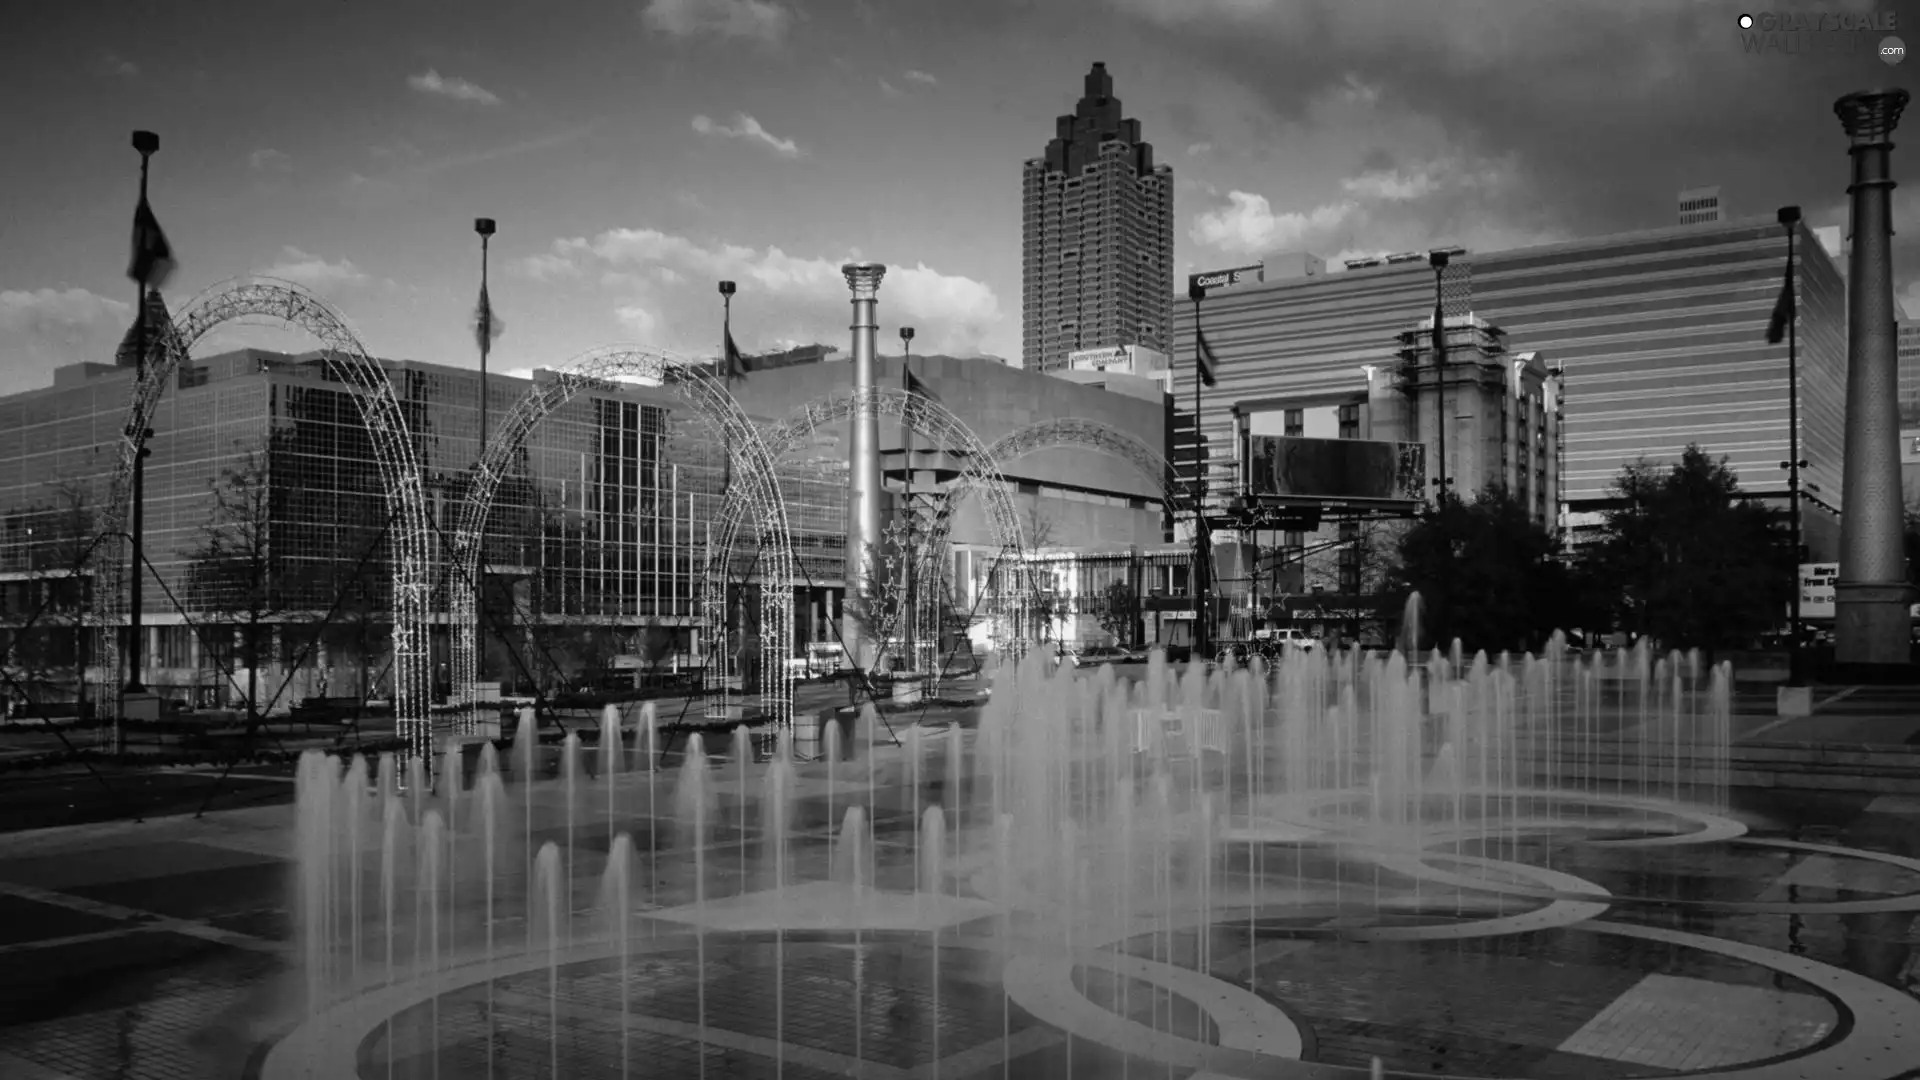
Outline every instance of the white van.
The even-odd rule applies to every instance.
[[[1309,636],[1298,627],[1256,629],[1253,636],[1256,642],[1274,649],[1287,648],[1296,648],[1306,650],[1318,648],[1320,644],[1318,640]]]

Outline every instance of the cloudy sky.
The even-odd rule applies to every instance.
[[[881,291],[883,335],[910,321],[927,351],[1019,356],[1019,165],[1042,151],[1055,115],[1070,110],[1091,61],[1107,61],[1120,97],[1177,176],[1178,272],[1299,247],[1331,257],[1458,243],[1480,251],[1673,222],[1678,188],[1716,182],[1741,214],[1799,202],[1816,225],[1842,222],[1848,163],[1831,102],[1846,90],[1907,83],[1920,60],[1889,68],[1870,49],[1882,35],[1813,35],[1792,55],[1749,52],[1735,23],[1742,11],[1892,11],[1920,44],[1920,3],[1778,3],[1762,8],[1709,0],[584,0],[546,7],[498,0],[206,0],[194,4],[50,5],[35,9],[33,35],[0,47],[0,90],[15,106],[0,143],[0,393],[44,384],[56,364],[109,357],[132,312],[124,270],[138,159],[127,143],[133,127],[159,132],[152,201],[183,263],[168,291],[173,303],[228,277],[261,272],[304,283],[336,303],[376,354],[476,365],[468,322],[478,284],[477,215],[498,218],[491,293],[507,327],[494,356],[500,369],[553,365],[594,346],[625,340],[709,354],[720,329],[716,279],[737,279],[735,335],[747,350],[847,336],[842,262],[859,255],[894,267]],[[1920,245],[1900,238],[1896,287],[1920,301]],[[305,347],[293,335],[241,327],[207,343]],[[1898,191],[1896,226],[1920,238],[1920,184]],[[1915,150],[1901,149],[1895,167],[1912,175]]]

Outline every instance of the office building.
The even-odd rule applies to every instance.
[[[1679,222],[1683,225],[1718,224],[1727,220],[1728,216],[1721,200],[1721,190],[1717,185],[1684,190],[1678,193]]]
[[[1611,488],[1624,466],[1640,458],[1673,462],[1689,442],[1729,461],[1745,490],[1779,500],[1786,494],[1788,346],[1767,344],[1764,335],[1781,283],[1787,239],[1771,217],[1643,231],[1512,251],[1454,256],[1471,272],[1465,296],[1451,291],[1447,301],[1502,329],[1514,350],[1538,353],[1564,372],[1559,497],[1574,526],[1592,522],[1615,501]],[[1434,309],[1434,270],[1410,260],[1242,287],[1205,300],[1200,317],[1218,363],[1219,387],[1206,391],[1200,457],[1215,478],[1237,470],[1236,416],[1246,414],[1254,431],[1290,399],[1352,395],[1365,385],[1366,371],[1395,363],[1399,334]],[[1844,427],[1846,317],[1843,281],[1826,248],[1802,225],[1799,240],[1799,411],[1808,503],[1807,542],[1817,555],[1837,545]],[[1175,408],[1189,413],[1194,378],[1191,319],[1176,319]],[[1193,449],[1184,439],[1176,452],[1187,462]]]
[[[1902,318],[1897,320],[1897,335],[1896,339],[1899,407],[1903,426],[1920,426],[1920,321]]]
[[[1152,146],[1142,139],[1139,121],[1125,118],[1104,63],[1094,63],[1074,113],[1057,118],[1055,135],[1042,157],[1026,161],[1023,171],[1023,363],[1028,370],[1048,371],[1067,366],[1069,354],[1084,349],[1139,345],[1166,352],[1171,338],[1174,233],[1172,169],[1154,163]]]

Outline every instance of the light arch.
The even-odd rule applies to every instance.
[[[120,587],[94,589],[94,611],[103,636],[101,655],[109,672],[118,671],[117,625],[127,616],[124,574],[130,553],[124,540],[135,462],[160,399],[195,345],[217,327],[245,318],[266,318],[304,331],[321,342],[323,361],[352,397],[371,440],[392,521],[394,704],[397,729],[410,752],[431,761],[431,659],[428,640],[429,570],[434,549],[418,464],[404,412],[385,371],[368,353],[342,315],[320,298],[293,283],[259,276],[222,281],[190,300],[150,342],[142,375],[135,383],[104,516],[104,528],[111,538],[95,550],[95,580],[119,582]]]
[[[474,592],[467,584],[478,582],[485,527],[502,475],[535,427],[577,394],[608,385],[612,379],[633,378],[655,382],[692,407],[696,417],[728,448],[734,468],[732,494],[749,506],[767,565],[767,583],[784,582],[786,587],[762,589],[763,710],[782,726],[791,715],[792,553],[788,522],[772,457],[749,417],[715,374],[686,360],[646,346],[617,344],[593,349],[568,361],[551,380],[535,386],[514,405],[488,443],[471,481],[451,543],[450,557],[466,576],[454,578],[449,596],[457,690],[464,724],[474,722],[474,687],[478,677]],[[725,623],[711,621],[724,600],[724,590],[718,598],[703,594],[703,613],[720,642],[714,653],[724,656]]]
[[[1002,644],[1017,653],[1027,636],[1025,623],[1033,590],[1025,557],[1025,541],[1015,505],[991,451],[950,409],[938,402],[893,386],[832,394],[807,402],[794,417],[767,430],[761,438],[775,462],[805,445],[820,427],[851,421],[854,416],[870,408],[877,415],[903,421],[916,433],[962,456],[960,491],[981,494],[1003,557],[1010,557],[1015,568],[1012,592],[1008,596],[1015,620]],[[722,573],[730,563],[732,547],[748,503],[742,495],[729,496],[714,527],[714,555],[708,569],[709,593],[716,573]],[[861,553],[849,553],[848,558],[859,558]]]

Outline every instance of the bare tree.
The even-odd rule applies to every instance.
[[[78,568],[97,536],[97,518],[90,485],[76,479],[47,483],[43,499],[6,515],[5,528],[15,555],[7,567],[23,576],[0,587],[0,664],[36,698],[50,689],[65,695],[69,686],[77,700],[86,665],[84,617],[88,609],[87,580]]]
[[[214,503],[208,521],[201,528],[202,540],[189,554],[189,604],[217,626],[235,631],[236,659],[247,667],[245,694],[249,721],[259,719],[259,668],[268,661],[275,629],[284,618],[306,612],[308,596],[295,561],[288,556],[293,543],[281,544],[276,534],[284,520],[272,473],[272,455],[267,447],[247,450],[235,465],[227,467],[209,484]]]
[[[1399,536],[1405,531],[1403,522],[1360,521],[1341,524],[1317,549],[1311,545],[1301,560],[1301,581],[1307,593],[1334,596],[1334,617],[1328,620],[1338,627],[1338,632],[1348,643],[1381,638],[1383,631],[1379,608],[1392,573],[1399,564],[1397,556]]]

